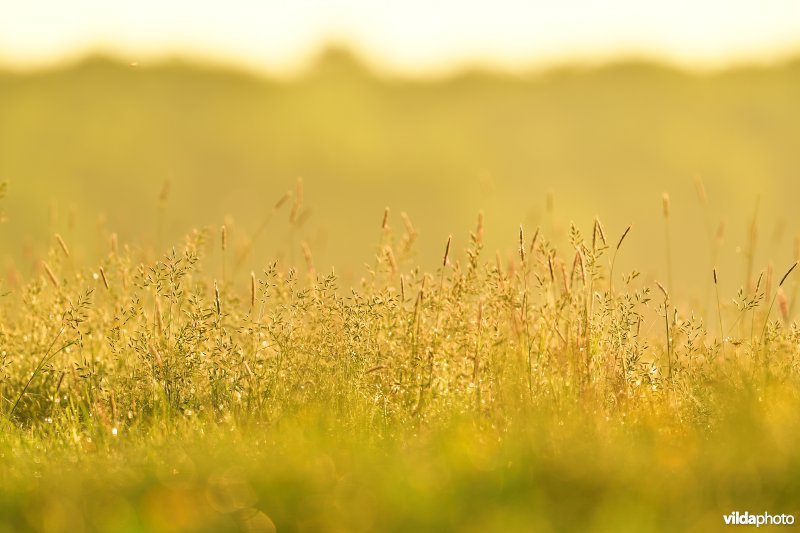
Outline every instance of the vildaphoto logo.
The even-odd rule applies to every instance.
[[[737,511],[727,515],[723,515],[725,525],[754,525],[757,527],[764,525],[793,525],[795,522],[795,517],[790,514],[782,514],[770,515],[769,513],[757,514],[751,514],[748,512],[741,513]]]

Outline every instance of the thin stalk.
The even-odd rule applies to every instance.
[[[747,260],[745,284],[745,294],[749,293],[752,286],[752,279],[754,264],[756,244],[757,244],[757,222],[760,204],[760,195],[756,200],[756,202],[749,230],[747,250],[746,248],[745,256]],[[743,330],[745,326],[743,323],[740,327],[740,333],[743,338]]]
[[[632,228],[632,225],[629,225],[624,232],[618,242],[615,249],[612,259],[610,267],[609,280],[609,290],[612,297],[614,292],[613,287],[613,276],[615,264],[618,252],[623,242],[628,234]]]
[[[669,321],[669,294],[665,287],[656,280],[656,284],[662,292],[664,296],[664,306],[665,326],[666,340],[668,364],[668,378],[671,379],[672,375],[672,342]]]
[[[19,403],[27,391],[29,387],[35,378],[41,371],[50,359],[71,345],[74,342],[69,342],[56,351],[52,353],[51,352],[61,336],[66,329],[66,325],[62,325],[59,331],[53,339],[42,357],[37,364],[34,370],[18,396],[12,407],[6,416],[6,418],[10,420]]]
[[[771,313],[777,298],[778,290],[776,290],[774,295],[771,300],[771,302],[766,315],[764,324],[759,342],[760,345],[763,344]],[[788,277],[792,272],[798,265],[800,263],[795,262],[788,270],[784,275],[781,280],[777,288],[780,289]]]
[[[528,303],[528,263],[525,256],[524,238],[522,225],[519,226],[519,252],[521,264],[523,281],[522,315],[522,321],[524,330],[527,368],[527,379],[529,391],[529,395],[532,399],[532,358],[531,354],[532,348],[530,340],[530,335],[528,323],[528,315],[527,311]]]
[[[722,345],[724,354],[725,350],[725,343],[723,321],[721,307],[721,303],[719,293],[717,271],[715,267],[713,270],[713,281],[715,290],[716,298],[717,311],[719,327],[720,341]]]
[[[257,228],[252,234],[245,247],[241,250],[234,263],[233,274],[235,274],[242,265],[247,257],[254,249],[260,236],[268,227],[277,211],[292,197],[291,191],[287,191],[276,203]]]
[[[481,334],[481,328],[483,307],[483,303],[479,301],[477,313],[477,329],[475,351],[473,365],[473,373],[472,380],[476,390],[476,412],[480,412],[481,398],[481,390],[479,378],[480,364]]]
[[[672,257],[670,223],[670,201],[668,193],[664,193],[663,198],[663,210],[665,233],[665,243],[666,261],[667,279],[669,289],[674,291],[673,278]]]

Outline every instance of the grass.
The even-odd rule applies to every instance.
[[[415,229],[405,213],[398,232],[388,208],[375,234],[380,243],[357,288],[339,287],[336,274],[315,271],[309,246],[303,242],[304,268],[296,269],[277,262],[252,275],[228,270],[209,250],[226,248],[210,239],[218,230],[198,230],[157,261],[115,239],[100,264],[77,264],[68,252],[70,243],[59,236],[38,274],[0,299],[0,368],[3,422],[0,437],[0,529],[50,531],[562,531],[708,531],[723,528],[722,515],[734,511],[796,513],[800,494],[799,399],[800,329],[770,315],[777,296],[740,293],[739,307],[719,303],[717,319],[733,328],[748,311],[764,325],[762,335],[739,338],[708,330],[697,314],[664,296],[662,303],[651,300],[652,287],[635,272],[610,276],[628,227],[609,258],[603,227],[596,220],[589,240],[573,225],[569,237],[575,256],[562,257],[538,229],[528,245],[524,228],[509,238],[510,260],[484,258],[483,218],[470,236],[449,236],[440,267],[427,273],[414,264]]]

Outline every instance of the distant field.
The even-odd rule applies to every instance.
[[[792,216],[800,189],[800,99],[800,64],[794,63],[700,75],[634,61],[595,69],[568,68],[518,77],[473,72],[439,80],[419,81],[377,78],[344,52],[332,50],[308,74],[291,81],[266,80],[244,73],[179,63],[135,66],[97,58],[52,71],[0,74],[0,179],[11,181],[5,213],[11,222],[1,228],[7,267],[31,273],[56,230],[73,238],[75,255],[96,261],[112,232],[159,253],[196,226],[229,224],[232,247],[245,247],[279,198],[302,176],[305,184],[304,221],[291,242],[285,216],[264,226],[245,272],[275,257],[300,259],[299,242],[308,241],[321,268],[335,265],[347,286],[358,282],[362,265],[372,259],[371,230],[387,204],[398,214],[405,210],[421,232],[418,260],[433,268],[442,238],[453,232],[460,251],[468,236],[458,230],[472,224],[479,210],[485,211],[487,248],[513,254],[502,238],[520,224],[546,229],[558,245],[568,248],[568,223],[589,224],[597,214],[616,232],[635,224],[621,268],[637,267],[649,279],[666,277],[660,201],[663,191],[671,194],[675,296],[684,301],[707,289],[717,227],[726,221],[717,261],[724,273],[721,283],[731,292],[745,282],[750,247],[757,265],[792,261],[798,227]],[[694,177],[702,178],[709,202],[704,208],[695,190]],[[755,245],[750,242],[750,225],[760,196]],[[164,202],[159,200],[165,181],[171,186]]]

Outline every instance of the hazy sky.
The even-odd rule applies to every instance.
[[[508,67],[556,62],[565,59],[604,59],[618,53],[653,55],[701,66],[715,66],[737,60],[768,60],[800,50],[800,0],[497,0],[489,1],[455,0],[284,0],[230,0],[224,1],[183,0],[0,0],[0,63],[20,66],[45,64],[97,50],[113,51],[140,62],[175,53],[238,63],[272,71],[291,72],[319,48],[320,44],[333,39],[353,43],[373,62],[395,70],[431,72],[471,62],[488,63]]]

